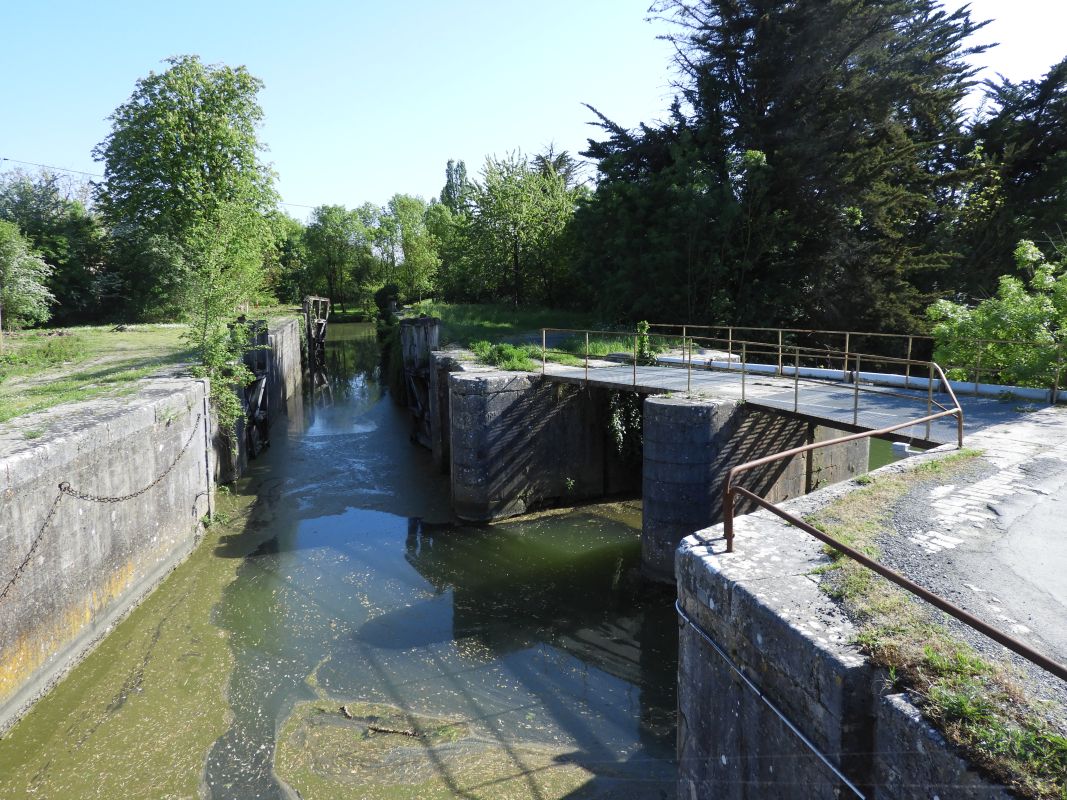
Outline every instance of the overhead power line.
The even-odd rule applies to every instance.
[[[44,164],[5,157],[0,157],[0,163],[5,162],[9,162],[62,172],[84,175],[91,177],[102,178],[105,176],[99,174]]]
[[[0,165],[4,162],[10,162],[14,164],[26,165],[59,172],[82,175],[95,178],[105,178],[102,174],[94,173],[51,165],[6,157],[0,157]],[[309,209],[313,209],[318,207],[304,204],[292,203],[278,200],[278,204],[285,206]]]

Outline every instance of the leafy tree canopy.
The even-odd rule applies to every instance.
[[[104,162],[104,179],[95,193],[99,209],[112,227],[137,226],[149,232],[179,238],[225,204],[236,204],[261,213],[270,212],[277,198],[273,186],[273,172],[258,159],[263,148],[255,133],[263,115],[256,97],[263,84],[243,67],[204,64],[197,55],[167,58],[168,69],[139,80],[130,99],[111,114],[112,132],[92,151],[96,159]]]
[[[666,123],[629,132],[600,117],[609,139],[589,146],[602,176],[593,202],[581,216],[582,272],[609,284],[616,276],[630,289],[615,293],[617,313],[632,317],[640,307],[676,318],[680,309],[691,309],[696,319],[754,324],[792,323],[873,329],[911,328],[929,280],[924,273],[944,267],[951,257],[946,221],[937,206],[963,178],[956,166],[962,144],[959,107],[974,74],[964,58],[980,50],[962,44],[977,28],[966,10],[946,14],[935,0],[805,0],[793,3],[767,3],[756,0],[660,0],[653,11],[676,22],[680,98]],[[656,271],[638,292],[634,253],[648,254]]]
[[[1051,243],[1067,228],[1067,59],[1062,60],[1040,79],[1015,83],[1005,79],[985,82],[990,109],[974,124],[971,133],[977,145],[971,155],[975,174],[967,193],[959,224],[959,239],[962,255],[957,276],[950,288],[974,294],[990,292],[1020,239]]]
[[[10,329],[26,324],[40,323],[49,319],[50,307],[54,299],[46,284],[52,269],[40,256],[33,252],[28,241],[22,236],[14,223],[0,220],[0,326]]]
[[[377,269],[377,262],[371,250],[376,234],[364,224],[363,219],[369,209],[351,211],[340,205],[328,205],[315,208],[305,234],[305,245],[308,263],[314,281],[320,286],[324,285],[328,295],[344,310],[346,301],[361,299]]]
[[[1014,254],[1016,271],[1029,277],[1027,283],[1012,275],[1001,276],[996,294],[971,307],[946,300],[937,301],[927,311],[937,343],[934,359],[950,365],[965,365],[953,377],[973,380],[971,369],[979,370],[982,381],[1046,387],[1052,385],[1067,336],[1067,248],[1059,247],[1053,258],[1049,260],[1033,242],[1024,239],[1016,247]]]
[[[98,218],[88,213],[84,204],[89,187],[76,184],[46,171],[33,175],[17,171],[0,176],[0,219],[15,223],[32,248],[52,267],[48,287],[56,299],[55,321],[61,324],[83,323],[106,313],[99,303],[106,283],[104,276],[106,241]]]

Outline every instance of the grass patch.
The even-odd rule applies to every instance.
[[[1023,796],[1043,800],[1067,799],[1067,739],[1052,729],[1037,707],[1013,680],[1007,667],[986,660],[967,643],[957,638],[908,593],[829,547],[825,548],[832,561],[818,570],[823,577],[821,587],[843,605],[860,630],[856,640],[873,662],[885,668],[895,689],[908,689],[924,714],[975,764]],[[909,472],[878,477],[809,518],[809,522],[840,541],[877,559],[877,536],[891,532],[892,506],[919,481],[948,478],[980,453],[966,449],[940,460],[925,462]]]
[[[5,337],[5,351],[0,360],[0,423],[24,414],[42,411],[60,404],[90,399],[108,394],[127,394],[135,389],[135,382],[168,365],[190,361],[193,355],[179,339],[186,327],[177,325],[136,325],[117,330],[109,326],[82,327],[57,331],[37,331],[23,332]]]
[[[534,371],[541,362],[541,348],[533,345],[513,345],[506,343],[491,344],[487,341],[478,341],[471,344],[471,349],[481,362],[507,370],[522,371]]]
[[[438,317],[442,320],[441,344],[454,344],[469,348],[474,342],[482,340],[494,343],[510,336],[536,331],[543,327],[552,327],[568,329],[588,329],[596,326],[595,317],[590,312],[560,310],[544,308],[515,308],[507,305],[489,304],[452,304],[433,301],[426,301],[412,306],[415,313]]]
[[[7,377],[84,359],[88,348],[84,337],[63,331],[54,332],[35,332],[27,334],[5,334],[5,350],[0,356],[0,383]]]

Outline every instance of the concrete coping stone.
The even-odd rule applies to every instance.
[[[82,452],[149,428],[160,421],[160,411],[177,410],[183,396],[190,413],[202,412],[205,379],[188,378],[152,378],[143,380],[136,394],[130,396],[98,398],[59,406],[39,412],[20,416],[0,425],[0,492],[35,482],[42,474],[65,465],[79,456]],[[50,428],[38,438],[26,439],[25,432],[46,426]]]
[[[728,613],[731,624],[744,624],[742,606],[753,612],[769,612],[790,634],[796,645],[815,650],[838,673],[869,669],[867,659],[853,643],[856,629],[833,600],[819,589],[820,577],[812,572],[829,562],[820,542],[762,508],[754,513],[735,517],[734,553],[726,554],[722,524],[712,526],[683,539],[676,552],[676,572],[680,596],[693,613],[708,613],[691,605],[702,604],[716,614]],[[779,505],[801,519],[861,486],[853,480],[836,484]],[[896,462],[874,472],[884,474],[904,473],[924,462],[955,452],[954,445],[947,445],[926,454]],[[716,610],[716,604],[725,604],[728,608]]]

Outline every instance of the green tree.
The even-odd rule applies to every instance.
[[[185,301],[183,317],[190,327],[183,337],[196,351],[199,363],[193,374],[209,378],[212,403],[218,418],[219,426],[233,440],[236,423],[243,411],[237,392],[254,379],[241,360],[248,343],[243,326],[228,327],[238,308],[249,300],[258,299],[263,288],[262,253],[272,237],[266,217],[249,213],[247,208],[236,202],[216,205],[184,232],[182,256],[186,278],[184,288]]]
[[[531,166],[542,175],[546,177],[556,176],[561,177],[567,187],[575,187],[581,180],[581,164],[565,150],[557,152],[554,145],[550,144],[543,153],[537,154],[531,158]]]
[[[387,214],[394,220],[398,231],[402,260],[398,267],[397,275],[401,289],[409,300],[420,300],[429,288],[440,263],[433,238],[428,228],[426,218],[428,210],[427,204],[420,198],[397,193],[389,202]]]
[[[106,240],[98,218],[88,212],[81,198],[87,196],[88,187],[71,182],[47,171],[34,175],[16,171],[0,176],[0,219],[15,223],[34,249],[52,268],[48,286],[55,298],[54,322],[65,325],[84,323],[103,315],[107,312],[100,304],[101,291],[106,285]]]
[[[255,134],[263,114],[256,97],[263,84],[243,67],[204,64],[195,55],[167,59],[168,69],[139,80],[130,99],[111,114],[111,133],[94,150],[94,157],[104,162],[104,179],[95,192],[98,209],[126,251],[139,250],[147,256],[153,249],[187,251],[204,243],[198,232],[242,212],[250,218],[229,228],[247,233],[260,228],[251,218],[269,213],[276,203],[272,171],[258,159],[263,148]],[[154,285],[137,299],[167,309],[183,307],[183,276],[171,280],[174,259],[156,261],[146,257],[137,265],[139,272],[126,274],[128,287],[146,283]],[[258,239],[249,243],[264,246],[269,240]]]
[[[313,211],[312,220],[307,227],[305,238],[308,262],[312,275],[321,285],[325,285],[327,295],[345,311],[347,302],[354,299],[362,303],[369,282],[375,271],[376,261],[372,252],[373,233],[366,228],[358,211],[351,211],[340,205],[319,206]]]
[[[479,180],[474,184],[473,210],[467,238],[471,252],[470,267],[474,285],[481,285],[488,296],[509,296],[516,307],[532,301],[554,305],[561,302],[570,275],[569,261],[563,251],[562,244],[582,190],[569,188],[563,175],[538,172],[520,152],[503,158],[491,157],[487,159]]]
[[[28,241],[21,235],[16,225],[0,219],[0,328],[12,329],[23,325],[47,321],[54,298],[46,285],[52,269],[40,256],[33,252]]]
[[[439,260],[435,281],[439,295],[448,302],[477,296],[477,288],[467,283],[471,275],[470,260],[470,218],[466,213],[456,214],[442,202],[431,202],[426,211],[425,219],[426,227],[432,243],[432,247]]]
[[[992,291],[1017,242],[1023,239],[1045,242],[1061,235],[1067,222],[1067,59],[1062,60],[1040,79],[1015,83],[1003,78],[985,83],[989,108],[971,127],[975,145],[970,157],[974,175],[964,196],[955,240],[962,257],[948,289],[980,296]]]
[[[440,201],[453,215],[468,214],[470,210],[470,204],[473,186],[468,179],[466,167],[463,160],[455,161],[451,159],[446,164],[446,181],[441,193]]]
[[[936,341],[935,360],[954,367],[949,376],[970,381],[974,376],[972,369],[981,368],[981,381],[1045,387],[1052,385],[1067,336],[1067,248],[1059,247],[1053,260],[1048,259],[1032,241],[1020,241],[1014,252],[1016,272],[1028,276],[1027,284],[1013,275],[1001,275],[997,293],[973,306],[942,300],[936,302],[927,311]]]
[[[267,283],[274,295],[283,302],[299,303],[305,295],[315,293],[309,267],[306,240],[306,230],[304,224],[283,212],[276,212],[269,217],[274,245],[266,263]]]
[[[913,328],[926,291],[937,286],[929,274],[951,261],[950,217],[940,206],[964,179],[957,165],[964,146],[959,109],[974,74],[964,57],[980,51],[962,44],[976,29],[966,10],[944,13],[935,0],[805,0],[793,3],[767,3],[756,0],[661,0],[653,10],[675,21],[681,96],[667,123],[630,133],[601,118],[610,136],[588,149],[602,171],[594,202],[619,203],[626,216],[616,218],[619,231],[609,235],[596,213],[586,220],[604,239],[587,241],[581,260],[584,274],[610,286],[618,263],[630,265],[629,251],[656,252],[665,279],[624,275],[620,280],[654,295],[642,302],[658,310],[693,308],[697,319],[754,324],[797,323],[827,327]],[[651,185],[657,206],[617,185],[632,178]],[[668,232],[684,232],[683,244],[673,244]]]

